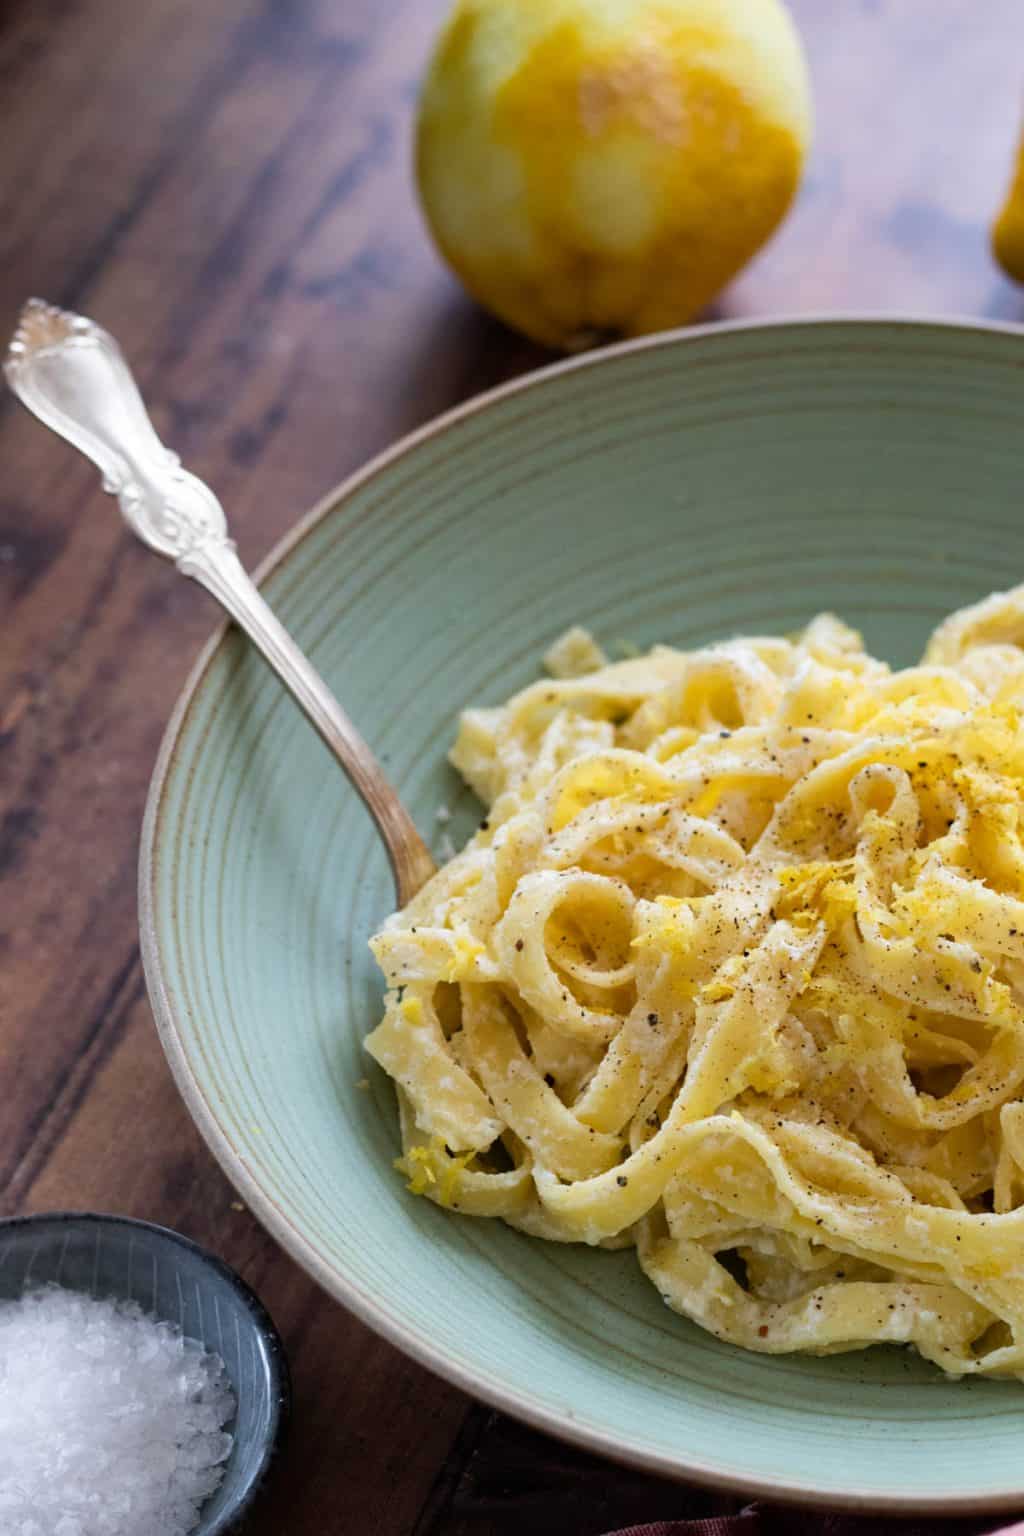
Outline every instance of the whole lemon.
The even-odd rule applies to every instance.
[[[992,247],[996,258],[1008,276],[1019,282],[1024,282],[1024,132],[1018,142],[1011,179],[1003,205],[992,228]]]
[[[458,0],[438,42],[422,92],[417,129],[417,179],[426,216],[440,250],[475,298],[507,322],[542,343],[573,349],[612,335],[635,335],[681,324],[696,315],[759,248],[784,216],[798,185],[810,135],[810,92],[802,46],[782,0]]]

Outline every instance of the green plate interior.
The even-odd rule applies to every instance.
[[[337,1297],[436,1370],[543,1427],[663,1471],[825,1502],[952,1509],[1024,1503],[1024,1389],[1014,1383],[950,1383],[905,1351],[885,1349],[821,1360],[753,1356],[719,1343],[665,1309],[631,1256],[542,1244],[495,1224],[448,1216],[407,1194],[390,1164],[398,1146],[391,1088],[360,1049],[382,992],[365,941],[393,903],[388,867],[360,803],[296,709],[237,635],[226,634],[207,651],[168,734],[148,809],[141,882],[146,970],[163,1041],[190,1107],[228,1172],[278,1238]],[[917,657],[931,627],[950,609],[1024,577],[1020,434],[1024,413],[1024,338],[983,328],[873,321],[797,323],[700,331],[614,351],[528,379],[419,435],[336,494],[271,563],[264,591],[374,746],[429,837],[439,804],[452,808],[457,839],[480,812],[444,761],[461,705],[499,701],[535,676],[546,645],[571,622],[587,623],[610,650],[662,640],[685,646],[740,632],[783,632],[828,607],[862,628],[871,649],[901,665]]]

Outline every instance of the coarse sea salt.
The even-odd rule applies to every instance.
[[[0,1531],[3,1536],[185,1536],[197,1527],[201,1505],[220,1484],[233,1439],[225,1430],[236,1408],[222,1360],[169,1324],[152,1318],[131,1302],[104,1300],[52,1286],[0,1305]]]

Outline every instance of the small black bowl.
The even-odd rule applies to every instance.
[[[227,1427],[235,1438],[221,1485],[203,1508],[195,1536],[223,1536],[236,1526],[256,1498],[283,1438],[290,1411],[290,1378],[282,1342],[270,1317],[254,1293],[227,1264],[170,1229],[142,1221],[94,1213],[53,1213],[0,1221],[0,1300],[18,1299],[26,1290],[52,1282],[100,1298],[132,1300],[162,1321],[169,1321],[222,1357],[238,1403],[235,1422]]]

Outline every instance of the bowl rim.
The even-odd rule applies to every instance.
[[[163,735],[148,791],[141,836],[138,871],[140,946],[146,983],[157,1032],[176,1085],[202,1137],[233,1186],[279,1245],[324,1291],[390,1344],[470,1396],[550,1435],[625,1466],[731,1493],[817,1509],[913,1515],[978,1515],[1020,1511],[1024,1505],[1024,1473],[1016,1486],[978,1494],[898,1493],[829,1488],[787,1478],[724,1472],[710,1462],[622,1445],[603,1429],[579,1425],[536,1403],[530,1396],[474,1374],[387,1312],[374,1297],[330,1266],[260,1183],[223,1128],[187,1058],[167,987],[155,922],[158,873],[166,840],[161,832],[166,790],[188,718],[215,658],[233,625],[225,618],[219,622],[189,670]],[[270,549],[251,574],[261,588],[312,532],[385,469],[479,413],[557,378],[635,356],[718,336],[813,331],[842,327],[993,337],[1024,340],[1024,325],[956,316],[899,315],[839,311],[710,322],[624,341],[539,367],[462,402],[401,437],[336,484]]]
[[[221,1277],[238,1296],[263,1344],[271,1386],[271,1408],[268,1428],[254,1473],[247,1486],[213,1524],[204,1524],[201,1517],[196,1536],[226,1536],[242,1521],[261,1494],[288,1433],[292,1404],[292,1386],[287,1354],[280,1332],[259,1296],[228,1262],[192,1238],[158,1222],[111,1213],[86,1210],[62,1209],[11,1216],[0,1220],[0,1246],[6,1234],[16,1229],[58,1227],[69,1222],[104,1228],[119,1227],[143,1232],[163,1243],[186,1250]]]

